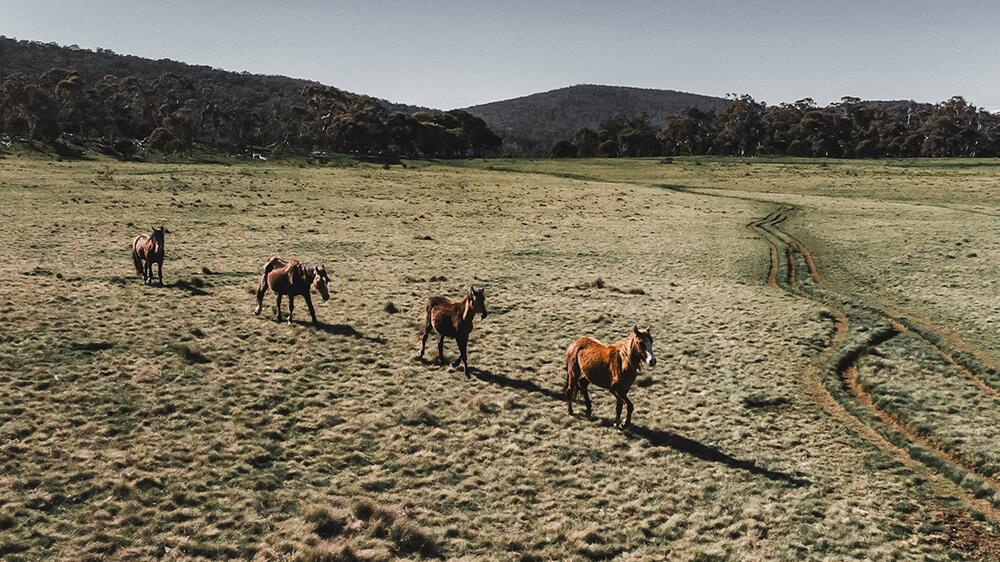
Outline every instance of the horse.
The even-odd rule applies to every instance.
[[[622,431],[630,424],[634,407],[627,395],[644,361],[652,368],[656,362],[653,347],[653,341],[649,327],[641,329],[634,325],[633,331],[625,338],[612,344],[605,344],[592,337],[583,337],[573,342],[566,350],[567,378],[565,393],[569,415],[573,415],[573,404],[578,389],[582,394],[585,402],[587,417],[591,417],[592,405],[588,389],[590,382],[609,390],[616,399],[616,415],[614,427]],[[627,415],[624,424],[620,423],[623,404],[627,407]]]
[[[277,322],[282,321],[281,304],[282,296],[287,295],[289,308],[288,323],[291,324],[294,307],[294,297],[298,295],[303,297],[310,313],[313,324],[318,324],[310,293],[310,288],[315,288],[321,296],[324,302],[329,301],[329,278],[323,265],[315,266],[301,263],[296,260],[287,260],[273,256],[264,265],[259,287],[256,294],[257,304],[254,315],[260,315],[263,305],[263,299],[268,288],[274,291],[276,295],[277,313]]]
[[[484,321],[487,316],[485,291],[471,286],[463,301],[453,302],[443,297],[431,297],[426,305],[424,326],[419,335],[421,342],[420,359],[424,356],[427,340],[432,330],[439,334],[438,351],[438,364],[445,364],[444,353],[444,341],[446,337],[455,338],[461,355],[451,365],[456,369],[461,362],[466,377],[470,377],[467,361],[467,346],[469,336],[473,329],[473,318],[478,313]]]
[[[132,253],[133,261],[137,274],[143,278],[144,284],[152,284],[153,280],[152,267],[156,262],[158,273],[158,283],[163,286],[162,267],[164,256],[164,234],[171,232],[162,226],[153,228],[150,234],[140,234],[133,239],[132,246]]]

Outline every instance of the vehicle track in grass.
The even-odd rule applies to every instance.
[[[765,282],[769,286],[812,301],[821,306],[835,326],[829,343],[802,374],[802,382],[812,395],[816,403],[844,427],[870,443],[898,462],[925,477],[944,496],[931,499],[937,503],[955,501],[971,513],[959,514],[946,507],[961,524],[942,521],[949,528],[949,541],[963,533],[975,535],[975,540],[959,549],[974,556],[992,558],[1000,543],[1000,487],[995,479],[986,478],[945,448],[926,438],[878,407],[854,378],[856,362],[873,351],[877,346],[903,332],[911,332],[949,364],[964,368],[966,377],[984,394],[995,397],[1000,381],[993,359],[974,349],[956,336],[882,303],[868,304],[847,290],[841,291],[825,282],[811,248],[799,238],[780,227],[797,208],[786,203],[714,189],[641,182],[624,182],[665,189],[675,193],[743,200],[754,204],[775,205],[775,209],[765,216],[746,225],[769,245],[769,264]],[[600,178],[571,178],[601,182]]]
[[[817,366],[805,373],[806,383],[819,404],[839,421],[905,465],[913,467],[917,462],[932,475],[933,480],[993,522],[1000,523],[1000,511],[987,497],[1000,492],[1000,482],[984,474],[943,445],[915,431],[901,419],[879,407],[857,380],[856,363],[881,344],[908,330],[944,361],[956,367],[986,395],[996,398],[996,389],[989,385],[984,377],[988,372],[977,372],[978,364],[970,352],[961,353],[950,347],[944,337],[923,325],[918,325],[905,315],[887,311],[858,301],[824,286],[811,250],[800,240],[779,227],[795,208],[782,204],[772,213],[747,225],[770,244],[772,256],[776,251],[786,254],[786,275],[776,275],[774,279],[786,279],[777,286],[791,294],[809,299],[826,308],[835,325],[835,334],[830,344],[817,359]],[[769,269],[768,285],[772,275]]]

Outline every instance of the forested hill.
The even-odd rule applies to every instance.
[[[496,150],[501,142],[480,119],[460,110],[442,112],[388,102],[306,80],[228,71],[163,59],[153,60],[100,49],[94,50],[0,37],[0,135],[49,144],[71,156],[83,144],[97,144],[102,151],[125,158],[149,152],[188,153],[197,145],[228,153],[326,151],[361,155],[445,158],[477,156]]]
[[[727,103],[726,99],[676,91],[600,85],[576,85],[531,95],[469,107],[465,110],[481,118],[504,140],[508,150],[531,153],[545,153],[557,139],[570,138],[577,130],[584,127],[596,129],[602,121],[615,117],[639,117],[645,114],[651,123],[660,124],[667,116],[678,114],[686,107],[694,107],[705,112],[722,109]]]
[[[152,59],[116,53],[106,49],[87,50],[78,47],[31,41],[20,41],[0,35],[0,79],[14,73],[20,72],[30,75],[39,75],[52,68],[71,69],[77,71],[84,80],[93,82],[107,75],[128,76],[146,80],[154,80],[166,74],[172,74],[196,82],[213,82],[219,89],[253,100],[275,102],[297,94],[306,85],[321,85],[317,82],[280,75],[267,75],[229,71],[203,65],[195,65],[168,59]],[[408,113],[427,110],[427,108],[392,102],[344,91],[345,95],[376,101],[391,111],[401,111]]]

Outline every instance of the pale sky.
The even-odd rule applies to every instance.
[[[957,94],[994,111],[1000,110],[1000,1],[778,1],[702,2],[497,0],[489,2],[433,1],[318,1],[128,0],[0,0],[0,35],[104,49],[152,58],[166,58],[234,70],[295,76],[398,102],[448,109],[514,97],[580,83],[606,84],[669,89],[721,96],[729,92],[746,93],[772,104],[811,96],[823,104],[847,95],[870,99],[910,99],[936,102]]]

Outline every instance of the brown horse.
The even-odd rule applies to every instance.
[[[452,302],[442,297],[430,297],[425,310],[425,323],[420,335],[422,339],[420,357],[424,356],[427,340],[432,330],[439,334],[438,351],[438,363],[443,365],[445,361],[444,356],[444,339],[447,337],[456,339],[461,356],[452,363],[452,367],[457,367],[461,363],[466,376],[470,376],[467,360],[467,346],[469,336],[473,329],[473,320],[476,313],[480,314],[483,320],[487,317],[485,290],[471,287],[463,300],[458,302]]]
[[[152,265],[156,262],[159,284],[163,286],[162,267],[164,256],[164,234],[170,232],[162,226],[153,228],[150,234],[140,234],[133,239],[132,246],[132,257],[137,274],[141,276],[145,284],[152,284],[153,280]]]
[[[648,327],[641,330],[635,326],[632,332],[624,339],[609,345],[590,337],[584,337],[577,340],[568,347],[566,352],[567,370],[567,381],[565,391],[569,414],[573,415],[573,404],[578,389],[582,392],[585,403],[587,417],[591,416],[592,406],[588,389],[590,382],[609,390],[616,398],[616,409],[615,428],[624,429],[630,424],[634,406],[627,395],[644,361],[651,367],[657,362],[653,350],[653,340]],[[624,424],[620,423],[623,404],[627,406],[627,415]]]
[[[259,315],[262,309],[264,296],[269,287],[276,293],[277,321],[281,322],[281,301],[283,295],[287,295],[289,308],[288,323],[291,324],[294,307],[294,296],[303,296],[314,324],[318,323],[311,298],[310,289],[315,288],[320,294],[324,302],[329,300],[329,292],[328,288],[329,280],[326,270],[323,266],[313,266],[301,263],[296,260],[285,260],[277,257],[273,257],[264,264],[260,284],[256,294],[257,304],[254,315]]]

